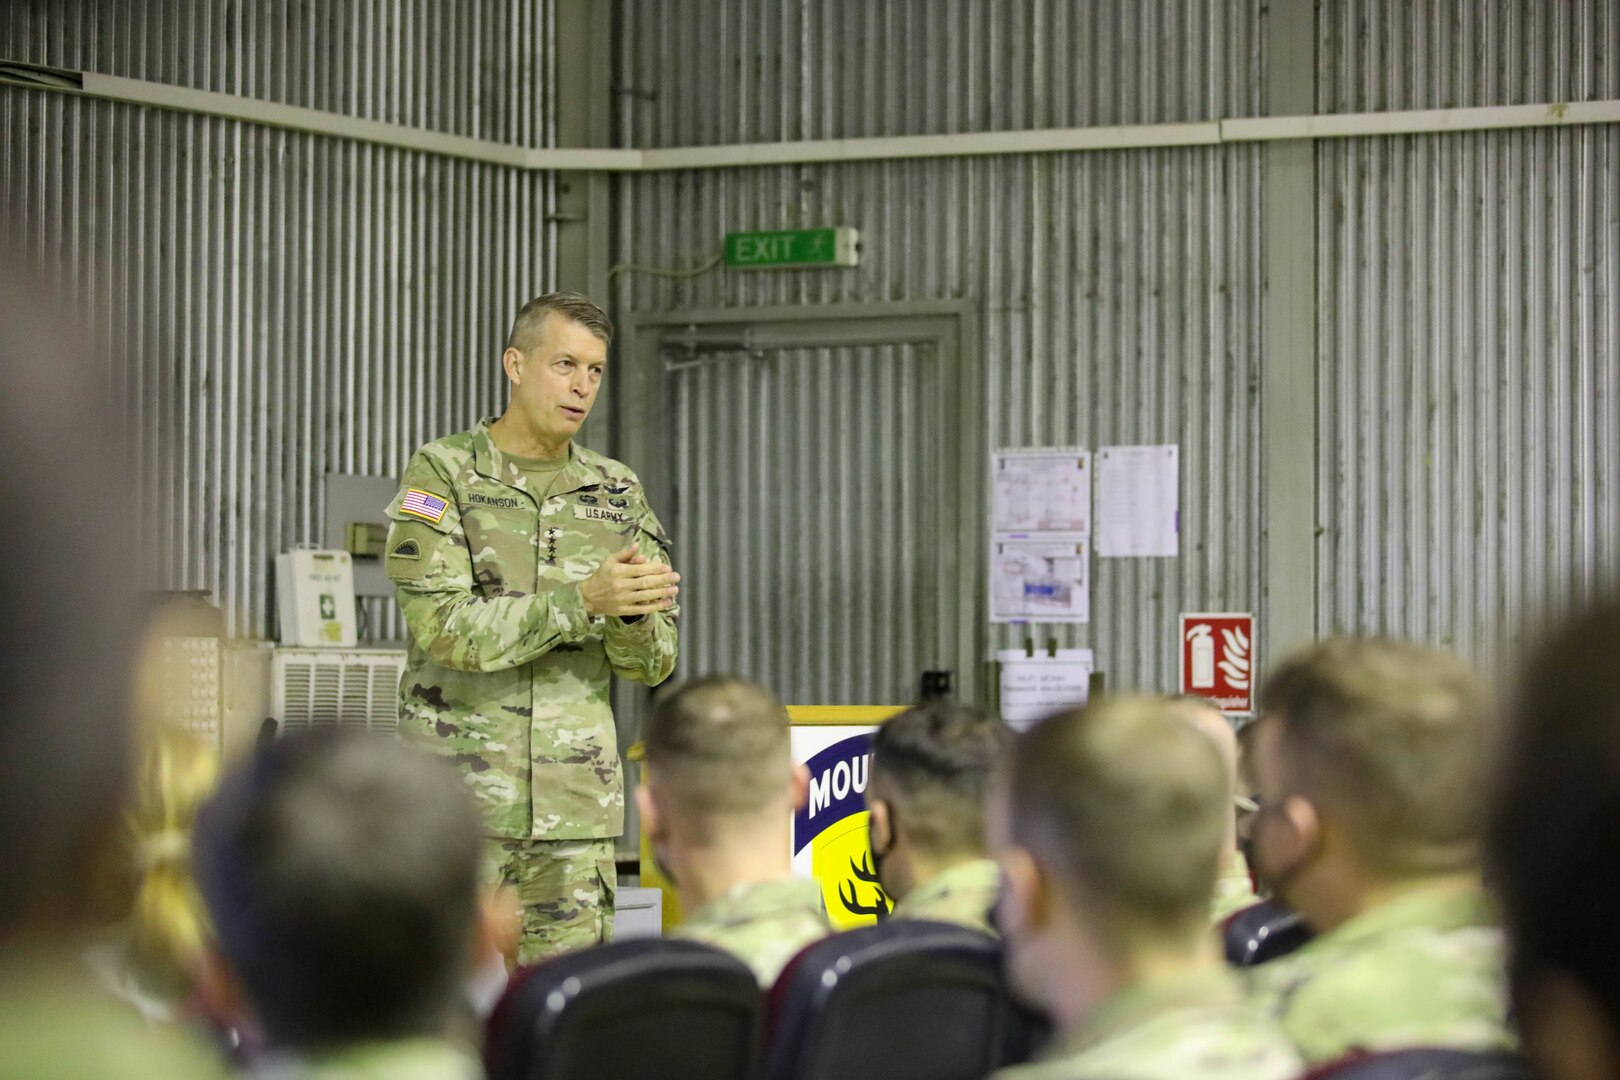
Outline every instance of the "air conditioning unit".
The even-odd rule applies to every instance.
[[[289,732],[321,727],[351,727],[397,735],[399,686],[407,655],[404,650],[276,647],[272,667],[272,714],[279,719],[283,731]]]

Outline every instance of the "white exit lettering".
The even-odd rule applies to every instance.
[[[793,242],[795,237],[791,235],[759,235],[738,238],[739,260],[745,262],[773,262],[790,260],[793,256]]]

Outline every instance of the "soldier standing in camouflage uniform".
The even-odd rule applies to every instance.
[[[1007,739],[1003,722],[965,705],[935,700],[890,718],[875,733],[871,743],[870,780],[866,791],[873,858],[883,890],[896,901],[894,916],[952,922],[987,932],[999,881],[997,868],[986,854],[984,836],[984,799],[990,771]]]
[[[676,663],[675,574],[667,564],[668,541],[635,475],[624,465],[572,442],[600,390],[612,328],[599,308],[576,294],[548,294],[526,304],[514,322],[502,362],[511,386],[509,407],[499,419],[425,445],[412,457],[392,505],[386,561],[410,634],[409,657],[401,685],[401,731],[407,740],[456,759],[485,813],[491,873],[517,889],[524,909],[523,962],[610,938],[616,878],[613,840],[623,829],[623,783],[608,690],[613,673],[652,686],[667,678]]]
[[[787,962],[803,947],[831,932],[817,881],[792,877],[789,820],[808,793],[808,771],[791,758],[788,715],[765,689],[731,677],[698,679],[658,696],[646,723],[643,783],[636,793],[643,827],[665,875],[676,884],[687,919],[674,931],[677,936],[702,941],[732,952],[750,966],[763,987],[771,985]]]
[[[1258,808],[1251,823],[1255,869],[1276,894],[1320,935],[1293,954],[1253,969],[1253,987],[1310,1063],[1327,1062],[1351,1052],[1422,1046],[1477,1050],[1510,1048],[1503,941],[1483,892],[1478,862],[1487,742],[1487,704],[1474,678],[1455,658],[1438,651],[1378,640],[1337,640],[1316,644],[1286,661],[1263,685],[1250,759]]]
[[[997,1073],[999,1080],[1280,1080],[1299,1074],[1300,1062],[1280,1030],[1245,1000],[1237,980],[1224,969],[1207,926],[1211,891],[1231,809],[1223,765],[1215,748],[1160,697],[1117,697],[1047,719],[1019,738],[992,782],[987,829],[1004,881],[997,908],[1011,980],[1020,994],[1043,1007],[1055,1023],[1056,1039],[1038,1062]]]

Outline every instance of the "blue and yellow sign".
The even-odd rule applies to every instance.
[[[869,846],[868,819],[864,795],[868,781],[870,732],[842,735],[804,760],[809,772],[810,792],[805,806],[794,815],[792,844],[795,870],[815,877],[820,884],[829,918],[838,929],[870,924],[887,915],[892,905],[878,882]]]

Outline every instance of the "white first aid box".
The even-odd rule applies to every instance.
[[[307,646],[352,647],[357,643],[356,607],[352,559],[347,551],[298,548],[277,555],[276,565],[280,640],[284,645]]]

